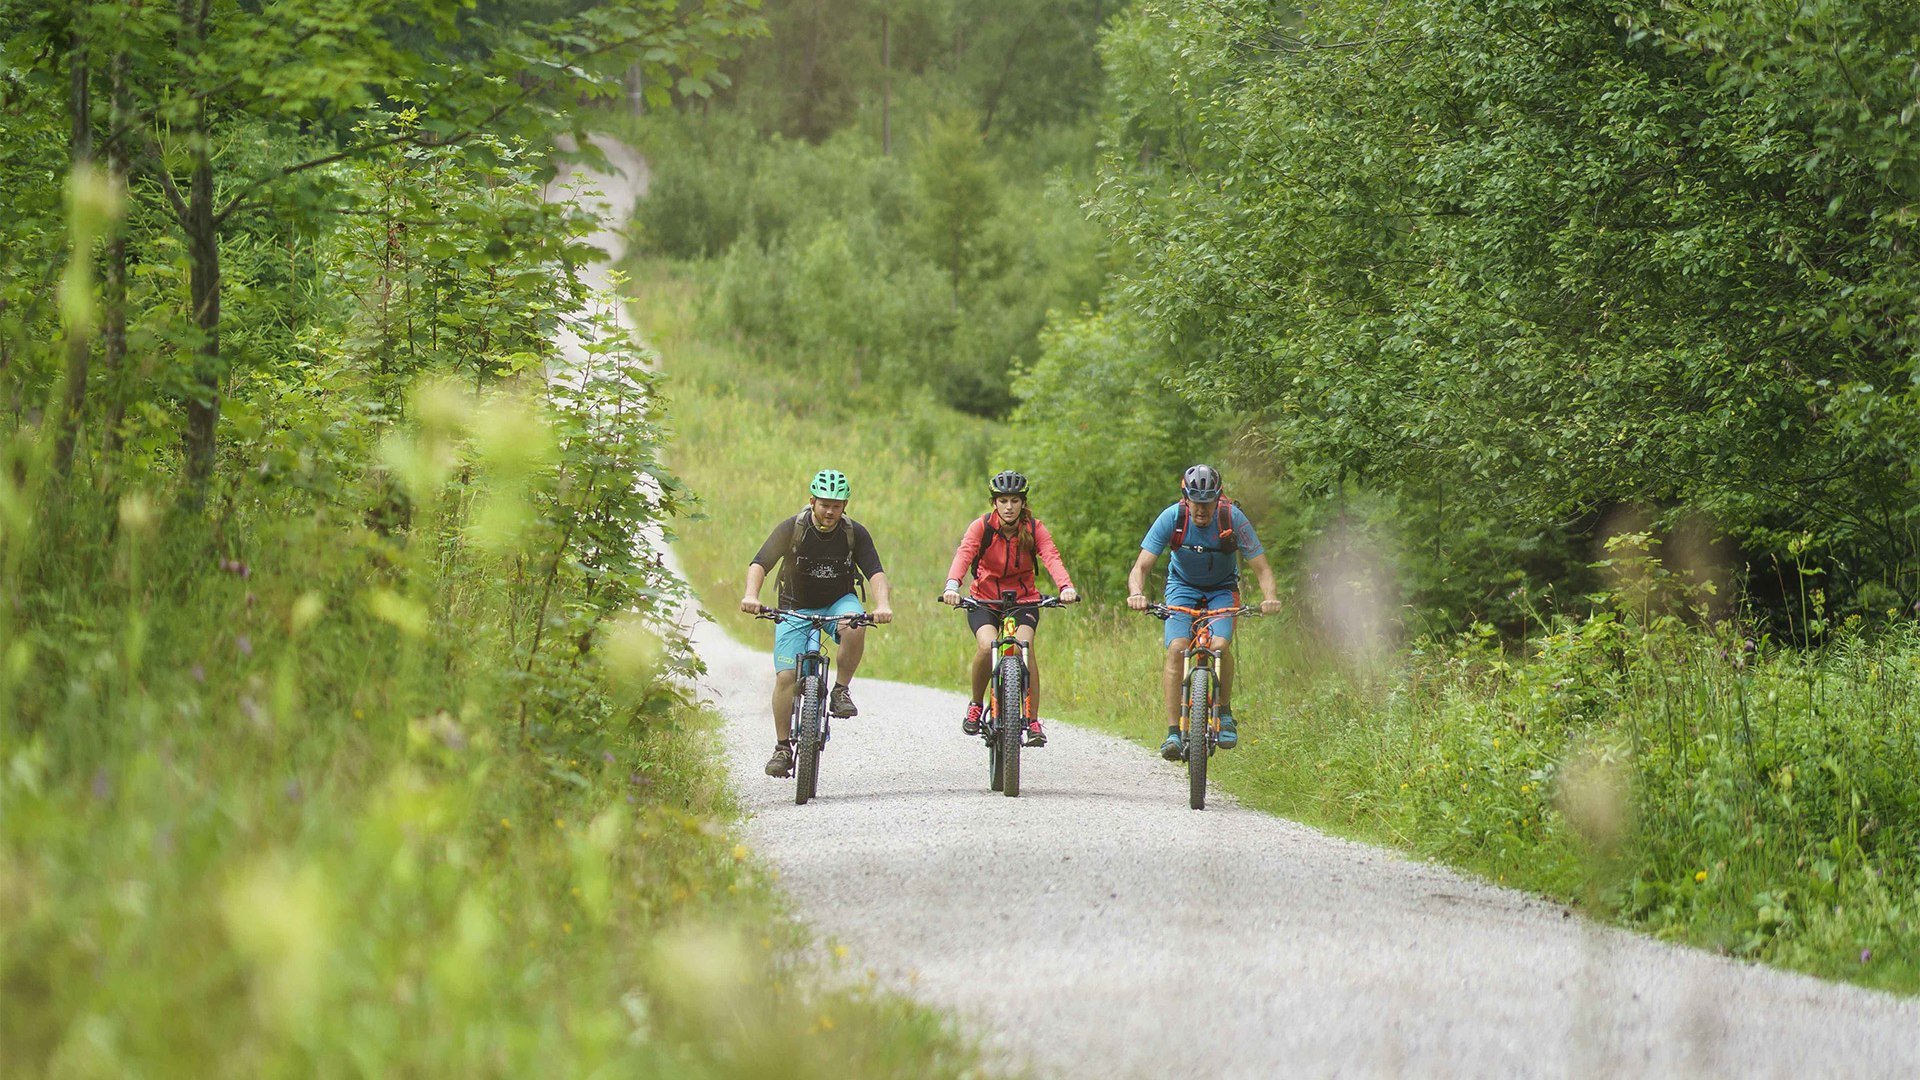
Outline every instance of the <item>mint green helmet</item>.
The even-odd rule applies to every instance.
[[[850,498],[850,484],[845,474],[837,470],[823,469],[813,476],[809,489],[812,496],[825,499],[838,500],[846,500]]]

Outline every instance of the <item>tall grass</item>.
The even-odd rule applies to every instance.
[[[546,573],[535,525],[528,543],[499,544],[504,483],[475,465],[436,499],[414,499],[404,530],[376,510],[227,487],[204,514],[166,512],[162,496],[14,483],[38,475],[30,431],[7,444],[23,467],[0,485],[0,977],[0,1059],[8,1076],[887,1076],[956,1075],[976,1060],[937,1017],[848,981],[823,988],[765,875],[739,843],[712,748],[714,719],[676,698],[659,643],[620,618],[587,620],[608,580]],[[568,631],[533,645],[536,624]]]
[[[1872,637],[1850,630],[1817,652],[1750,641],[1731,623],[1710,631],[1620,603],[1545,626],[1517,657],[1485,630],[1417,643],[1389,659],[1362,662],[1293,615],[1245,624],[1236,635],[1241,748],[1215,760],[1214,777],[1248,804],[1471,869],[1495,880],[1582,905],[1596,915],[1732,954],[1907,992],[1920,988],[1920,767],[1915,690],[1920,687],[1920,635],[1907,628]],[[895,584],[899,620],[871,640],[865,673],[961,689],[969,638],[958,618],[933,602],[964,524],[983,510],[982,480],[994,470],[1026,464],[997,455],[991,426],[920,401],[899,402],[805,382],[704,316],[699,269],[637,267],[642,329],[663,351],[677,391],[678,468],[705,499],[680,545],[697,591],[724,625],[748,641],[765,638],[764,628],[732,613],[746,563],[773,523],[800,505],[806,476],[823,465],[846,469],[856,489],[849,513],[871,526]],[[1088,606],[1048,614],[1039,642],[1045,713],[1154,744],[1164,732],[1158,680],[1159,625],[1097,595]],[[1576,775],[1620,777],[1599,798],[1616,801],[1625,832],[1616,847],[1579,813]],[[1074,492],[1036,490],[1033,505],[1042,518]],[[955,716],[923,719],[954,731],[955,753],[969,753]],[[1177,767],[1168,766],[1168,803],[1182,800]],[[1069,568],[1087,582],[1098,578],[1066,552]]]

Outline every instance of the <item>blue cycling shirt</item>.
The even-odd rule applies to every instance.
[[[1234,583],[1238,577],[1238,561],[1234,554],[1222,551],[1219,535],[1219,518],[1217,514],[1205,527],[1191,520],[1182,548],[1173,553],[1169,567],[1169,580],[1204,588],[1217,587]],[[1181,504],[1176,502],[1160,513],[1140,544],[1143,549],[1157,556],[1168,550],[1181,513]],[[1240,554],[1250,558],[1264,554],[1264,548],[1250,522],[1238,506],[1231,509],[1233,528]]]

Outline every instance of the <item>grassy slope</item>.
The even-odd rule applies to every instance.
[[[713,718],[677,705],[642,723],[516,735],[509,665],[500,664],[503,595],[496,567],[481,567],[443,584],[446,624],[413,636],[367,615],[356,595],[398,556],[343,523],[282,522],[219,541],[173,525],[124,526],[112,541],[100,520],[45,525],[39,579],[87,583],[27,596],[25,629],[0,654],[0,1052],[7,1075],[837,1076],[959,1075],[977,1061],[934,1014],[857,988],[822,990],[773,888],[729,832],[734,813],[710,747]]]
[[[1414,667],[1412,673],[1349,671],[1322,642],[1284,618],[1249,626],[1240,636],[1242,748],[1215,763],[1217,782],[1249,804],[1341,833],[1436,857],[1500,881],[1571,901],[1608,885],[1601,913],[1669,937],[1896,990],[1920,988],[1920,900],[1910,864],[1898,861],[1854,868],[1865,885],[1848,892],[1844,872],[1808,871],[1805,835],[1794,849],[1759,832],[1754,806],[1793,814],[1791,789],[1711,802],[1709,762],[1661,761],[1680,788],[1655,800],[1671,807],[1669,819],[1642,823],[1650,842],[1638,883],[1603,876],[1555,805],[1552,781],[1577,736],[1565,713],[1589,707],[1555,684],[1511,679],[1488,691],[1472,675]],[[932,602],[961,529],[984,506],[976,489],[993,469],[1019,465],[992,455],[991,430],[975,419],[927,405],[901,406],[870,394],[842,403],[840,389],[799,385],[740,343],[701,329],[698,286],[689,275],[642,263],[635,286],[642,329],[666,356],[675,388],[679,446],[722,450],[679,453],[673,464],[703,496],[706,519],[687,528],[680,546],[698,592],[729,630],[749,642],[765,637],[764,628],[733,612],[745,565],[771,524],[800,505],[806,477],[817,467],[843,467],[856,485],[850,513],[871,527],[894,580],[900,619],[871,648],[865,674],[960,688],[966,636],[956,616]],[[1078,610],[1051,614],[1042,640],[1044,712],[1153,745],[1162,737],[1157,675],[1159,625],[1096,598]],[[1732,689],[1712,674],[1691,687],[1703,700],[1690,745],[1726,745]],[[1666,683],[1681,676],[1657,671],[1662,686],[1615,688],[1646,761],[1660,748],[1643,742],[1634,710],[1673,712]],[[1873,704],[1861,698],[1851,724],[1873,725]],[[1184,798],[1176,767],[1168,766],[1167,799]],[[1039,491],[1037,513],[1069,493]],[[1776,678],[1789,683],[1798,673],[1783,666]],[[954,753],[970,752],[956,731]]]

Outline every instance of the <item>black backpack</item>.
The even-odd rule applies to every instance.
[[[794,595],[792,589],[793,571],[799,547],[807,529],[812,528],[812,512],[809,507],[790,519],[790,538],[786,554],[782,559],[777,581],[781,605],[791,606]],[[856,592],[862,601],[866,602],[865,579],[854,560],[853,520],[843,516],[838,532],[846,546],[845,563],[853,580]]]
[[[979,567],[995,538],[998,537],[1010,546],[1017,545],[1017,539],[1005,537],[993,522],[996,513],[989,511],[982,520],[983,528],[983,537],[980,547],[973,556],[969,570],[970,577],[977,581]],[[1038,556],[1036,551],[1034,565],[1029,567],[1027,572],[1037,573]]]

